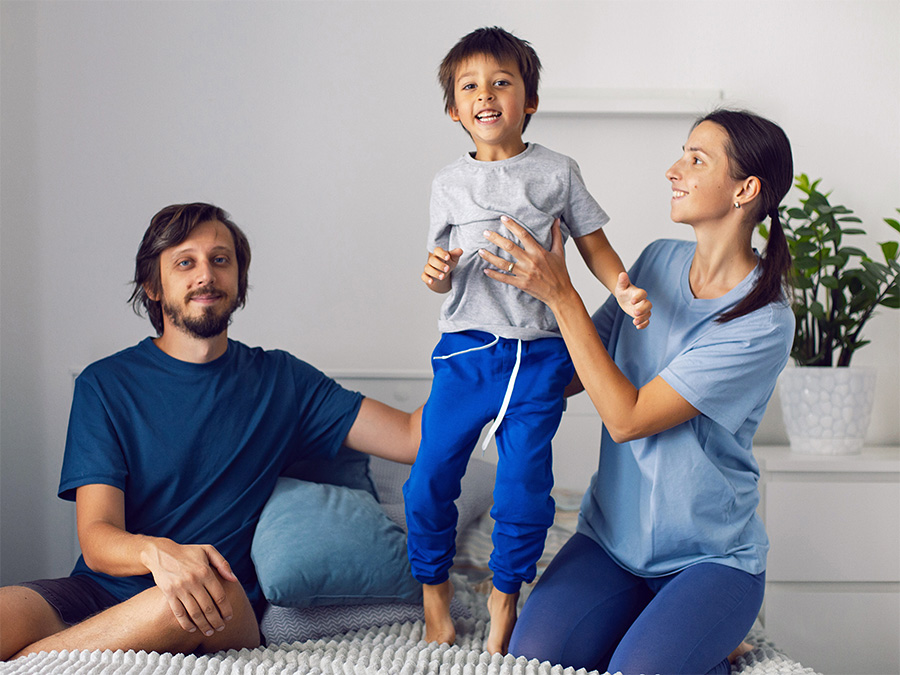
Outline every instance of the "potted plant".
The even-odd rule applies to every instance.
[[[792,451],[826,454],[845,454],[858,452],[862,448],[874,398],[875,371],[871,368],[849,367],[856,350],[869,343],[862,333],[865,325],[879,307],[900,308],[900,266],[897,241],[880,242],[880,260],[873,259],[864,249],[847,244],[846,238],[867,234],[860,226],[861,222],[848,207],[829,203],[830,194],[818,190],[821,179],[811,182],[805,173],[796,178],[795,187],[803,193],[799,207],[780,207],[781,220],[793,260],[792,282],[793,290],[792,306],[796,321],[791,357],[799,368],[786,368],[780,380],[782,407]],[[884,218],[890,227],[900,233],[900,222],[892,218]],[[758,229],[764,238],[769,234],[762,223]]]

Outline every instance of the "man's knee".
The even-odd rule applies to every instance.
[[[20,586],[8,586],[0,588],[0,644],[0,661],[5,661],[30,644],[61,631],[67,627],[53,607],[38,593],[32,589]]]

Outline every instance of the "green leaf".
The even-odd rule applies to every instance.
[[[786,212],[789,218],[805,220],[808,214],[802,209],[795,207],[788,208]]]
[[[867,258],[869,256],[864,251],[856,247],[845,246],[845,247],[840,248],[839,252],[843,255],[848,256],[858,256],[863,258]]]
[[[824,308],[820,302],[815,301],[810,305],[809,309],[812,315],[817,319],[821,321],[825,318],[825,312]]]
[[[882,300],[879,304],[889,308],[900,309],[900,296],[894,296],[892,297],[888,297]]]
[[[860,228],[844,228],[842,230],[843,234],[848,235],[865,235],[866,231]]]
[[[885,242],[881,242],[880,245],[886,261],[894,260],[897,258],[898,250],[900,247],[900,243],[893,241],[889,241]]]
[[[837,290],[839,287],[839,283],[837,278],[831,275],[825,275],[820,279],[820,283],[827,288],[834,290]]]
[[[900,232],[900,223],[896,219],[890,218],[885,218],[884,221],[885,222],[896,231]],[[900,211],[900,209],[897,210]]]
[[[886,283],[888,281],[887,272],[887,268],[879,263],[873,261],[865,260],[861,262],[864,268],[882,282]]]
[[[817,269],[820,267],[820,263],[813,258],[806,256],[795,258],[794,264],[795,268],[801,271],[807,271]]]

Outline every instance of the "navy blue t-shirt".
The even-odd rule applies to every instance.
[[[149,337],[133,347],[90,365],[76,380],[58,496],[74,501],[76,488],[90,484],[108,484],[124,491],[126,528],[130,533],[166,537],[182,544],[212,544],[227,560],[256,608],[263,598],[250,555],[253,531],[281,470],[299,459],[332,457],[338,451],[357,415],[363,396],[346,390],[312,366],[283,351],[267,351],[230,340],[225,354],[211,363],[187,363],[168,356]],[[152,576],[114,577],[91,571],[81,557],[72,573],[90,575],[122,601],[154,585]]]

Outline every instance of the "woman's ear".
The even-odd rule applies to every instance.
[[[761,188],[760,180],[755,176],[751,176],[740,182],[739,188],[735,194],[735,204],[743,207],[750,203],[760,194]]]

